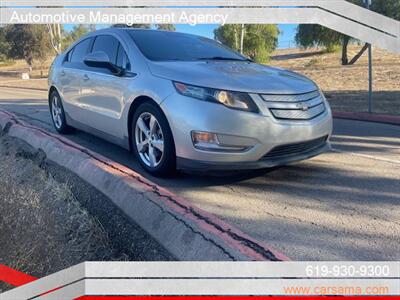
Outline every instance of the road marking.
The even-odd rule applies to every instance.
[[[384,158],[366,154],[363,154],[346,151],[333,148],[332,147],[332,151],[337,153],[348,154],[355,156],[372,159],[375,160],[380,161],[387,162],[400,165],[400,161],[399,160],[395,160]]]
[[[396,145],[400,146],[400,141],[399,137],[376,136],[373,136],[373,138],[365,136],[361,136],[334,134],[331,140],[332,141],[336,143],[341,144],[346,143],[344,142],[349,141],[352,143],[356,143],[360,144],[367,143],[376,142],[380,142],[383,144],[386,142],[396,143]],[[392,126],[389,124],[382,124],[386,126]],[[344,140],[345,141],[340,141],[340,140]],[[353,140],[354,142],[351,141]],[[399,147],[394,147],[397,148]]]

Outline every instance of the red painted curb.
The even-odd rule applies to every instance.
[[[366,113],[360,112],[333,112],[333,117],[335,118],[344,119],[348,119],[361,121],[374,122],[389,124],[396,125],[400,125],[400,116],[382,114]]]
[[[93,162],[84,167],[93,169],[92,175],[96,173],[94,167],[99,168],[105,172],[116,175],[121,180],[132,180],[137,184],[150,193],[158,201],[167,207],[182,219],[190,221],[200,229],[217,238],[246,257],[251,260],[289,260],[285,255],[269,246],[252,238],[241,231],[211,214],[193,205],[188,201],[164,188],[148,180],[132,170],[96,153],[73,142],[64,137],[49,132],[21,121],[13,114],[0,109],[0,124],[11,123],[11,130],[20,132],[18,137],[34,143],[42,139],[48,140],[48,143],[56,143],[65,152],[71,156],[86,155]]]
[[[0,282],[2,281],[14,286],[18,287],[28,283],[36,280],[37,278],[34,277],[22,272],[15,270],[4,265],[0,264]]]

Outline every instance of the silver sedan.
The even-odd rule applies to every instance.
[[[303,76],[290,71],[258,64],[213,40],[193,35],[173,32],[119,28],[110,28],[91,33],[81,38],[56,58],[51,67],[49,78],[49,104],[54,126],[61,133],[66,133],[76,128],[89,132],[131,150],[145,169],[152,174],[161,176],[171,174],[177,169],[212,170],[228,170],[266,168],[286,164],[315,156],[329,149],[329,139],[332,129],[332,115],[326,99],[315,83]]]

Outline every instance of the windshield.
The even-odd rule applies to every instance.
[[[173,32],[145,30],[127,30],[140,50],[146,58],[155,61],[181,61],[212,60],[238,60],[245,61],[248,59],[217,42],[210,39],[198,36]]]

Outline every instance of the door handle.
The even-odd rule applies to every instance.
[[[62,70],[61,73],[62,76],[65,76],[66,74],[64,70]]]
[[[83,77],[83,80],[86,81],[90,79],[88,75],[86,73]]]

